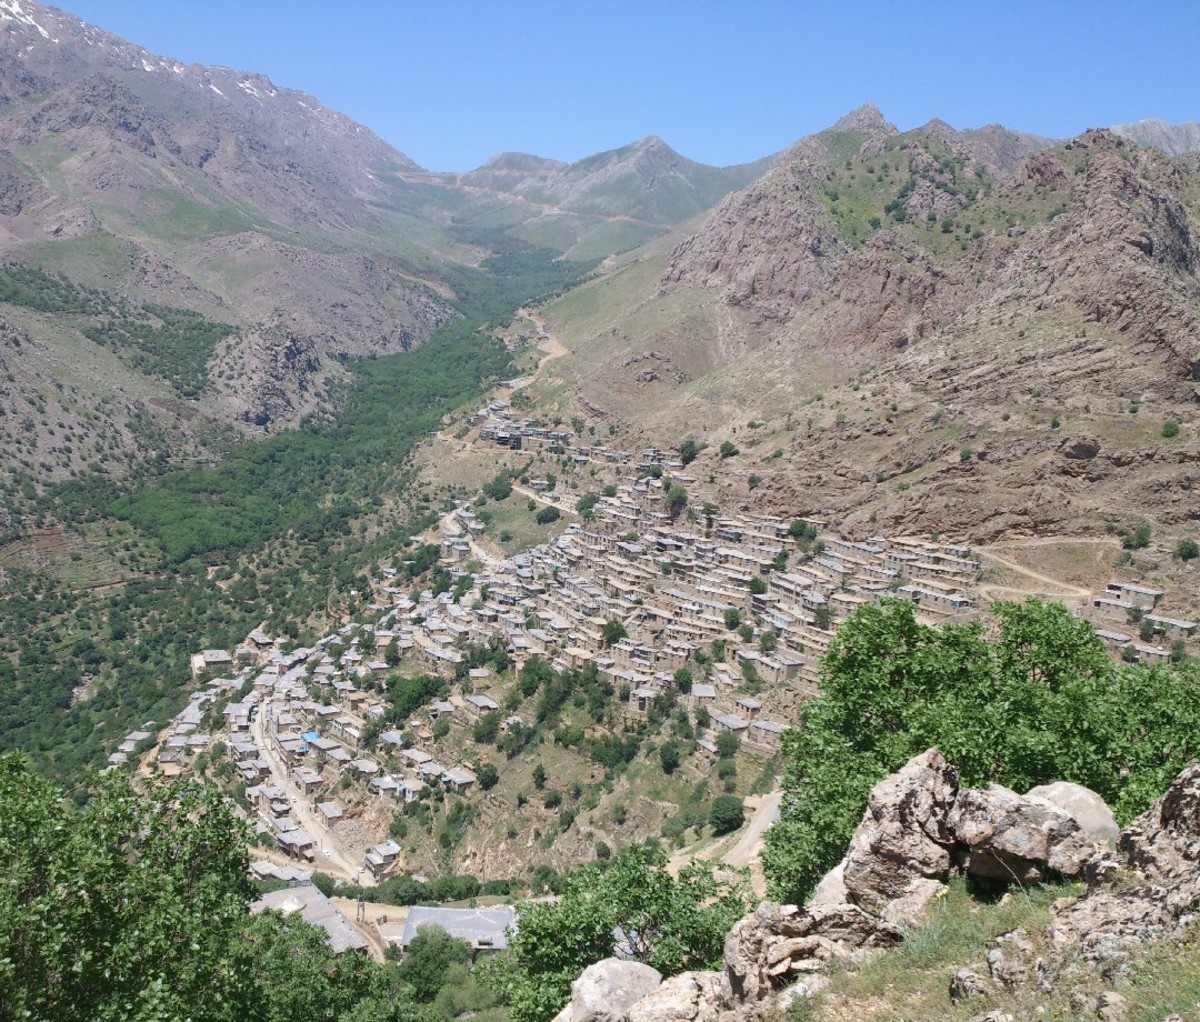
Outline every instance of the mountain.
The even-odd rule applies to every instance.
[[[179,63],[32,0],[0,0],[0,309],[6,337],[21,338],[26,356],[10,366],[11,388],[1,395],[8,451],[20,450],[36,486],[94,465],[118,475],[155,460],[213,456],[228,444],[230,427],[247,436],[294,426],[309,414],[335,411],[330,397],[346,382],[345,360],[407,351],[459,314],[455,308],[494,253],[542,245],[542,262],[564,255],[590,262],[631,247],[702,211],[753,176],[752,168],[718,170],[684,160],[655,139],[570,165],[510,154],[469,175],[432,175],[363,126],[305,93],[280,87],[256,73]],[[31,427],[16,436],[8,423],[24,421],[21,394],[41,394]],[[128,458],[100,458],[105,435],[120,436]],[[60,430],[75,437],[65,452]]]
[[[1200,122],[1192,121],[1181,124],[1171,124],[1158,119],[1147,119],[1127,124],[1115,125],[1110,129],[1113,133],[1130,140],[1142,146],[1153,146],[1172,156],[1200,152]]]
[[[1101,129],[1060,143],[998,127],[961,133],[938,121],[902,134],[870,107],[790,148],[766,176],[722,201],[698,228],[624,261],[546,311],[572,355],[546,366],[555,415],[579,415],[665,446],[688,437],[734,443],[743,454],[715,463],[710,481],[717,506],[834,517],[851,533],[938,532],[977,541],[1018,534],[1127,532],[1147,521],[1171,534],[1190,527],[1200,447],[1189,429],[1167,439],[1164,425],[1193,420],[1200,363],[1197,225],[1200,179],[1190,165]]]
[[[662,139],[654,136],[568,164],[523,154],[501,154],[474,171],[449,177],[459,187],[476,196],[481,218],[504,221],[516,236],[534,244],[545,245],[577,258],[601,256],[632,248],[713,207],[724,196],[757,178],[769,167],[772,157],[745,165],[717,168],[690,161],[670,148]]]

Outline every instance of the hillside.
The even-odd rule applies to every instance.
[[[545,313],[573,355],[550,363],[531,391],[545,412],[577,416],[655,443],[676,444],[687,436],[740,446],[740,456],[705,465],[718,506],[836,516],[850,534],[911,530],[982,540],[1013,534],[1127,532],[1145,522],[1172,532],[1188,527],[1200,438],[1186,425],[1194,416],[1197,349],[1194,334],[1200,301],[1195,234],[1200,178],[1183,163],[1100,130],[1060,144],[998,129],[957,133],[938,123],[901,134],[869,108],[796,146],[760,181],[726,199],[692,232],[643,250],[548,308]]]
[[[472,175],[430,175],[364,127],[302,92],[278,87],[258,73],[180,63],[29,0],[7,0],[0,8],[0,177],[0,275],[17,279],[0,290],[8,333],[24,338],[26,357],[8,367],[12,389],[36,406],[16,446],[27,464],[3,458],[36,488],[85,468],[123,478],[132,467],[216,455],[233,438],[294,427],[308,415],[335,412],[348,360],[408,351],[461,312],[467,295],[496,255],[593,261],[641,242],[752,180],[755,168],[717,170],[683,160],[660,143],[640,143],[545,176],[546,161],[513,158]],[[125,453],[119,461],[93,455],[117,435]],[[6,406],[5,424],[29,419],[19,400]]]

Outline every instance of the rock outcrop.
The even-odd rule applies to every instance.
[[[864,815],[852,839],[843,866],[843,881],[851,902],[876,915],[885,916],[888,903],[915,898],[920,902],[934,895],[949,875],[954,838],[947,824],[958,792],[958,773],[936,749],[930,749],[872,788]],[[914,907],[906,907],[902,914],[907,922]]]
[[[877,785],[843,862],[826,877],[806,906],[765,903],[736,923],[725,939],[724,972],[688,972],[663,981],[647,966],[610,959],[588,968],[572,986],[572,1000],[555,1022],[749,1022],[767,1017],[820,990],[829,981],[821,972],[830,961],[853,963],[898,943],[956,869],[990,878],[1035,882],[1050,874],[1089,875],[1088,894],[1056,903],[1054,921],[1042,936],[1015,930],[993,939],[983,960],[959,968],[948,985],[951,1003],[986,1001],[1031,983],[1049,993],[1057,983],[1080,981],[1079,959],[1097,963],[1105,980],[1120,972],[1132,949],[1146,940],[1176,932],[1200,913],[1200,764],[1183,771],[1148,811],[1117,836],[1111,813],[1094,791],[1064,782],[1034,788],[1025,797],[999,785],[959,790],[957,773],[936,749],[929,749]],[[1090,1001],[1101,1018],[1119,1019],[1124,1002],[1108,990]],[[1012,1017],[997,1009],[974,1016],[979,1019]],[[895,918],[901,907],[912,910],[906,923]]]
[[[1200,764],[1185,769],[1158,800],[1121,833],[1115,854],[1094,866],[1088,894],[1061,907],[1054,924],[1061,940],[1079,944],[1090,959],[1122,961],[1130,949],[1146,940],[1169,935],[1195,917],[1200,908]]]
[[[662,980],[661,973],[647,965],[634,961],[609,958],[596,963],[584,970],[571,986],[571,1001],[556,1016],[554,1022],[623,1022],[631,1006],[659,987]]]
[[[961,792],[947,821],[959,844],[962,868],[970,875],[1023,884],[1040,882],[1050,871],[1069,876],[1080,875],[1085,862],[1096,851],[1077,821],[1069,814],[1046,800],[1023,797],[1003,786],[993,784],[984,789],[972,789]]]

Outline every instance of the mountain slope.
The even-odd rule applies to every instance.
[[[578,414],[662,445],[686,438],[733,441],[741,455],[696,463],[720,506],[837,518],[853,534],[918,530],[982,540],[1013,532],[1129,530],[1146,521],[1172,532],[1188,528],[1200,471],[1200,439],[1186,426],[1168,439],[1163,423],[1193,420],[1200,366],[1196,225],[1200,179],[1183,164],[1101,130],[1049,148],[1045,140],[997,129],[978,134],[954,132],[938,122],[901,135],[870,109],[796,146],[761,180],[724,200],[697,231],[655,254],[647,250],[549,308],[548,316],[574,354],[549,365],[540,387],[553,414]]]

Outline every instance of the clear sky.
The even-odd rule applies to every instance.
[[[467,170],[508,149],[570,161],[656,133],[686,157],[719,166],[769,155],[869,100],[903,130],[938,116],[960,129],[994,123],[1061,138],[1094,127],[1151,117],[1177,122],[1200,119],[1200,4],[1197,0],[1033,2],[1029,0],[959,0],[953,3],[749,0],[327,0],[59,0],[59,7],[166,57],[265,73],[278,85],[302,89],[367,125],[415,161],[431,170]]]

